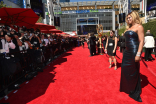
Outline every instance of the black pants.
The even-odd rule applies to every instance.
[[[120,47],[120,52],[123,53],[126,48],[127,47]]]
[[[96,50],[95,45],[90,45],[90,54],[92,57],[94,52],[94,56],[96,54]]]
[[[105,48],[106,42],[103,42],[103,46],[105,50]]]
[[[88,43],[88,50],[90,47],[90,45],[88,41],[87,45]]]
[[[152,50],[154,48],[145,48],[145,56],[144,57],[146,62],[149,58],[154,58],[151,56]]]

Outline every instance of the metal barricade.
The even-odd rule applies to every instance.
[[[44,64],[48,61],[54,57],[54,55],[60,54],[62,54],[64,51],[64,49],[67,50],[71,47],[73,47],[73,43],[71,42],[67,43],[67,42],[62,43],[64,44],[57,45],[58,51],[54,54],[53,45],[46,46],[44,50],[40,48],[31,48],[27,50],[23,51],[21,51],[14,53],[4,54],[0,53],[0,96],[2,92],[5,95],[9,94],[8,93],[9,87],[14,85],[18,81],[21,79],[26,77],[29,73],[37,71],[36,72],[40,71],[38,69],[38,68],[42,69]],[[25,79],[24,81],[26,81]]]

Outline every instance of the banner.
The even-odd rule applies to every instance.
[[[74,13],[75,14],[88,13],[101,12],[112,12],[114,10],[110,9],[106,10],[107,9],[100,9],[98,10],[74,10],[68,11],[64,11],[60,12],[62,11],[58,12],[54,12],[54,14],[73,14]]]
[[[60,28],[60,17],[55,17],[54,15],[54,24],[55,26],[59,26]]]
[[[128,13],[132,12],[131,11],[131,4],[130,0],[128,0]]]
[[[26,0],[23,0],[23,7],[26,8]]]

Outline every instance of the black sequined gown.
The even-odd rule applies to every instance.
[[[121,68],[121,74],[120,87],[120,91],[123,92],[128,93],[130,97],[137,101],[142,102],[140,97],[141,89],[140,72],[140,64],[139,62],[135,62],[135,57],[137,53],[139,45],[139,41],[138,34],[135,32],[131,30],[127,30],[129,31],[126,31],[124,35],[125,37],[126,43],[125,41],[126,47],[126,48],[123,54],[123,56]]]

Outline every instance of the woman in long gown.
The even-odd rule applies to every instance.
[[[121,76],[120,87],[120,91],[129,94],[130,97],[139,102],[142,102],[140,95],[141,91],[141,87],[140,72],[140,62],[139,64],[141,52],[143,48],[144,40],[144,29],[142,25],[141,26],[141,21],[137,12],[133,11],[127,15],[126,20],[128,27],[127,25],[127,30],[124,35],[125,36],[125,40],[126,48],[123,54],[123,56],[121,68]]]

